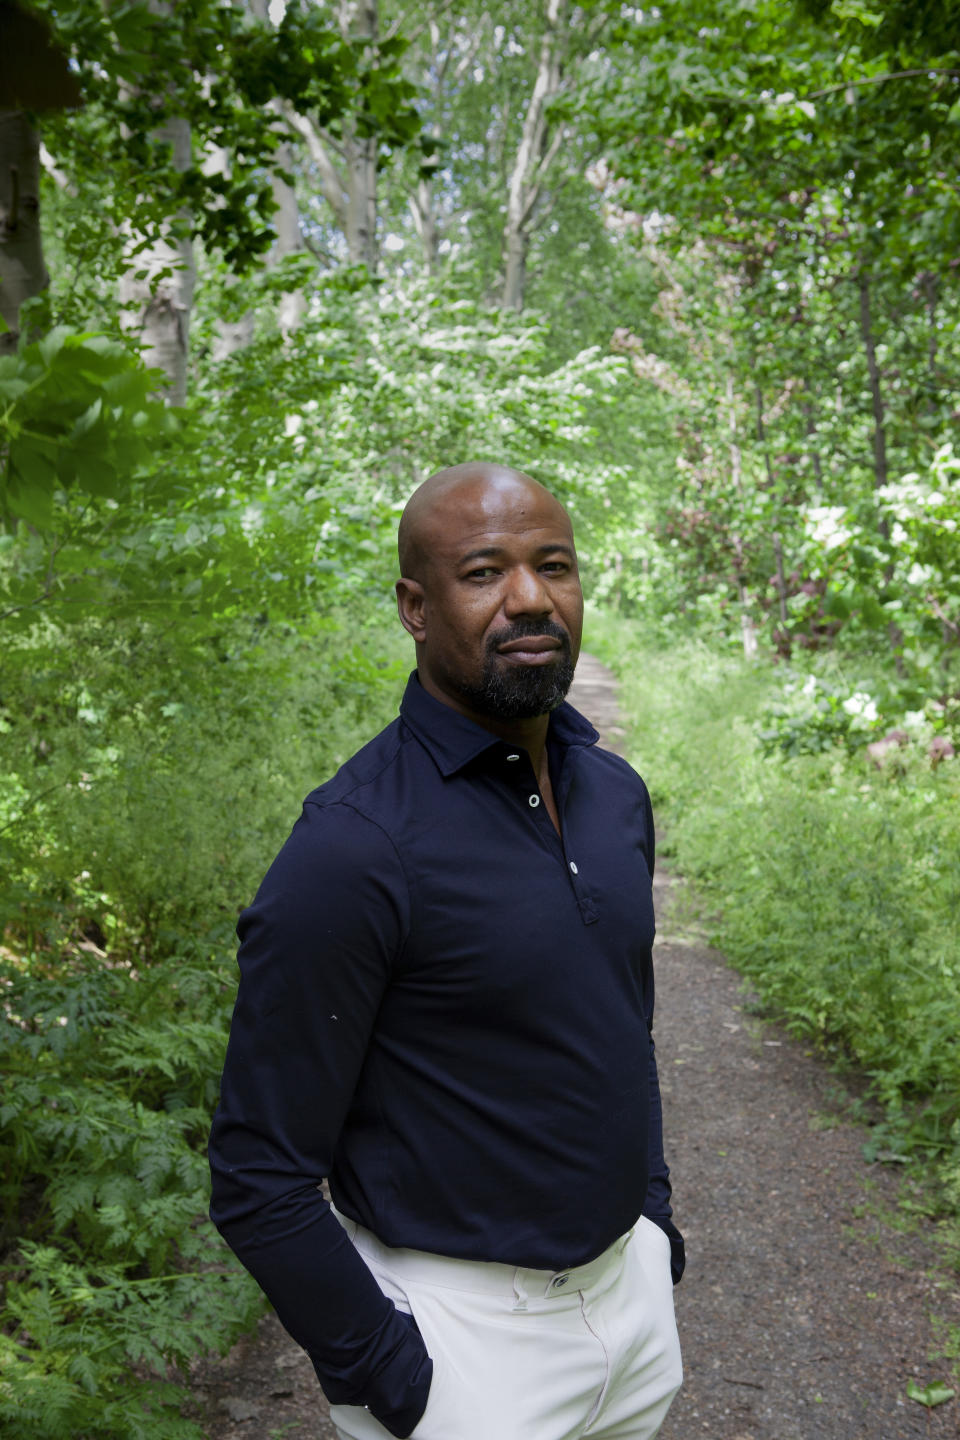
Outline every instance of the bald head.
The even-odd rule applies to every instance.
[[[495,522],[500,509],[523,499],[524,490],[533,498],[550,501],[568,530],[572,532],[564,507],[540,483],[524,473],[502,464],[474,461],[447,468],[432,475],[419,486],[405,506],[398,529],[399,564],[401,576],[422,582],[433,555],[474,514],[478,523]]]
[[[570,518],[561,503],[543,486],[526,474],[500,464],[472,462],[438,472],[418,487],[403,512],[399,534],[401,576],[396,585],[399,619],[416,643],[419,682],[436,699],[521,744],[516,726],[534,725],[533,735],[542,750],[549,712],[561,702],[572,680],[582,629],[583,601]]]

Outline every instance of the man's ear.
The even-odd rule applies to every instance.
[[[424,588],[420,582],[402,577],[396,583],[397,604],[400,621],[418,644],[423,643],[426,629],[425,616],[425,597]]]

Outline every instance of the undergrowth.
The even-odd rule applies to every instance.
[[[935,1163],[942,1201],[956,1214],[960,1204],[960,761],[948,759],[934,766],[923,743],[905,744],[877,762],[844,731],[822,744],[770,746],[770,722],[785,688],[784,674],[768,664],[746,665],[739,656],[719,654],[691,641],[660,648],[628,623],[595,616],[588,641],[620,673],[622,704],[631,726],[631,758],[649,784],[670,851],[716,918],[715,940],[794,1033],[814,1040],[839,1060],[859,1067],[884,1118],[874,1129],[873,1155]]]
[[[213,664],[205,684],[183,656],[179,672],[140,654],[103,662],[98,686],[73,695],[57,678],[67,657],[51,652],[51,673],[25,676],[21,694],[6,690],[0,819],[0,1068],[0,1432],[6,1440],[203,1440],[190,1413],[184,1379],[195,1356],[225,1349],[262,1313],[263,1298],[207,1221],[208,1179],[205,1151],[236,986],[234,921],[294,821],[302,796],[394,714],[406,664],[376,660],[392,648],[373,635],[366,653],[326,626],[311,641],[279,636],[240,662]]]

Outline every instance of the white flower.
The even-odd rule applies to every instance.
[[[876,721],[878,717],[878,711],[875,703],[868,693],[857,691],[842,702],[842,708],[849,716],[858,717],[870,723]]]
[[[839,506],[810,507],[805,516],[807,532],[811,539],[828,550],[838,547],[851,538],[851,532],[843,523],[846,516],[846,510]]]

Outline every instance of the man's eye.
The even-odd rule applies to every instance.
[[[494,567],[480,567],[467,573],[467,578],[487,578],[497,573]]]

